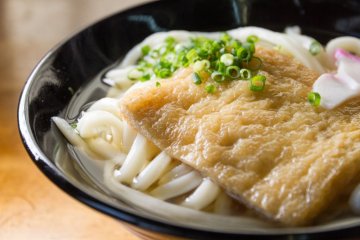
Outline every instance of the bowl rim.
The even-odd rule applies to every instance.
[[[277,233],[271,232],[269,233],[259,232],[255,234],[251,233],[233,233],[221,232],[185,227],[140,216],[112,206],[92,196],[74,185],[63,176],[61,172],[45,154],[37,143],[33,133],[30,131],[29,118],[27,109],[29,97],[29,91],[41,68],[51,57],[59,51],[62,46],[77,35],[99,23],[107,20],[110,18],[149,6],[161,6],[162,1],[157,0],[149,2],[140,3],[106,15],[79,28],[60,41],[47,51],[35,66],[28,77],[21,91],[17,108],[17,120],[18,130],[23,146],[30,157],[35,164],[48,179],[69,196],[88,206],[117,220],[119,220],[136,227],[162,234],[168,234],[180,237],[202,239],[217,239],[226,237],[226,239],[237,239],[241,238],[252,239],[264,238],[271,239],[306,238],[315,239],[324,238],[329,239],[338,236],[338,234],[346,234],[356,233],[360,236],[360,227],[359,223],[350,224],[346,227],[335,227],[331,230],[313,230],[301,232],[294,232],[290,231]]]

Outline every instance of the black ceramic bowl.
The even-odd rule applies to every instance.
[[[335,36],[346,35],[360,36],[360,2],[356,0],[329,1],[321,0],[280,0],[276,1],[260,0],[175,0],[155,2],[121,12],[91,25],[52,49],[38,64],[27,81],[22,93],[18,110],[19,129],[25,147],[33,160],[46,176],[71,196],[86,204],[127,224],[139,234],[148,239],[175,237],[197,239],[251,239],[255,238],[278,239],[307,239],[354,238],[360,235],[360,218],[345,223],[323,228],[319,227],[291,229],[280,229],[273,231],[244,231],[239,227],[238,231],[228,231],[215,228],[211,229],[201,227],[201,223],[194,224],[190,222],[179,224],[137,209],[119,199],[115,199],[100,188],[86,175],[78,162],[70,159],[63,147],[66,141],[53,125],[50,118],[54,116],[63,116],[69,106],[80,96],[83,89],[105,69],[117,62],[135,45],[151,33],[176,29],[196,31],[219,31],[247,25],[259,26],[282,32],[286,26],[299,25],[304,33],[314,37],[324,43]],[[83,104],[105,94],[106,89],[100,87],[95,94],[81,100]]]

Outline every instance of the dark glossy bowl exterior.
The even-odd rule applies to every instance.
[[[126,210],[113,207],[91,193],[93,189],[84,181],[80,179],[76,186],[66,177],[62,173],[54,162],[53,155],[54,146],[61,139],[52,133],[53,129],[50,118],[57,115],[66,108],[74,93],[79,90],[90,81],[102,70],[122,58],[129,49],[153,32],[180,29],[195,31],[222,31],[240,26],[253,25],[281,31],[287,26],[299,25],[305,34],[315,37],[324,43],[333,37],[341,35],[351,35],[360,37],[360,1],[352,0],[333,1],[317,0],[272,1],[266,0],[221,0],[176,0],[174,1],[159,1],[124,11],[98,22],[83,30],[50,51],[37,66],[27,81],[22,93],[18,110],[19,129],[24,145],[32,159],[48,178],[70,195],[82,202],[102,212],[129,224],[134,231],[145,239],[169,239],[169,235],[183,238],[204,239],[328,239],[360,236],[360,225],[350,226],[345,229],[338,229],[328,232],[293,234],[274,234],[270,235],[256,234],[232,234],[215,231],[208,231],[176,226],[168,222],[162,222],[139,216]]]

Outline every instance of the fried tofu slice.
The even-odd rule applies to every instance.
[[[358,180],[360,168],[360,101],[355,99],[333,110],[327,110],[311,106],[307,101],[307,95],[318,75],[289,56],[281,54],[277,51],[258,47],[255,54],[263,60],[263,66],[260,73],[267,77],[266,86],[263,92],[251,92],[247,81],[233,81],[219,85],[215,93],[209,94],[203,89],[207,83],[195,85],[192,80],[192,68],[180,70],[172,79],[162,81],[160,88],[153,84],[144,86],[128,92],[121,100],[122,116],[138,131],[171,156],[184,162],[219,184],[227,193],[268,218],[288,226],[309,225],[348,187]]]

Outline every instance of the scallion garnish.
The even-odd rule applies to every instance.
[[[255,43],[258,42],[259,38],[255,35],[251,35],[247,37],[247,42]]]
[[[135,68],[131,70],[128,73],[128,79],[132,80],[136,80],[141,78],[143,75],[143,71],[141,69]]]
[[[196,85],[200,85],[202,82],[200,75],[196,72],[194,72],[192,76],[193,81]]]
[[[191,49],[186,55],[186,57],[189,61],[193,62],[198,59],[198,55],[195,49]]]
[[[316,107],[320,105],[321,99],[321,97],[319,93],[315,92],[310,92],[307,97],[308,98],[308,102],[312,105]]]
[[[171,72],[169,69],[165,68],[164,68],[160,70],[159,73],[159,77],[162,78],[166,78],[170,77],[172,73]]]
[[[215,66],[215,71],[213,72],[217,72],[223,75],[225,75],[226,67],[226,65],[222,62],[219,61]]]
[[[196,72],[202,71],[204,67],[203,63],[201,62],[203,61],[196,61],[193,66],[193,70]]]
[[[149,52],[150,57],[154,59],[159,57],[160,55],[160,49],[154,49],[154,50]]]
[[[205,89],[207,93],[214,93],[216,91],[216,87],[212,84],[210,84],[206,86]]]
[[[170,36],[166,38],[165,41],[166,42],[168,46],[170,46],[174,45],[175,41],[176,42],[175,38],[174,38]]]
[[[233,39],[231,43],[231,46],[235,49],[236,49],[240,48],[242,44],[241,43],[239,40]]]
[[[236,54],[239,59],[243,61],[247,60],[247,58],[248,60],[250,56],[251,58],[251,53],[246,49],[242,47],[241,47],[237,49]]]
[[[224,81],[225,81],[225,76],[220,72],[215,71],[211,74],[211,78],[216,82],[219,82],[220,83]]]
[[[139,80],[143,82],[143,81],[147,81],[150,80],[151,76],[149,73],[144,73],[140,78]]]
[[[257,75],[253,77],[250,80],[250,90],[253,91],[263,91],[265,87],[265,85],[266,77],[263,75]]]
[[[157,81],[155,84],[156,87],[160,87],[161,86],[160,82]]]
[[[197,72],[208,69],[210,66],[210,62],[207,60],[202,60],[200,61],[196,61],[193,66],[193,70]]]
[[[77,122],[73,122],[69,124],[71,125],[70,126],[74,129],[78,128],[77,127]]]
[[[250,79],[251,77],[251,71],[247,69],[241,69],[240,71],[240,75],[241,79],[246,80]]]
[[[223,64],[224,63],[225,66],[229,66],[233,64],[234,60],[234,56],[232,54],[228,53],[225,53],[227,54],[223,54],[220,58],[220,60]]]
[[[320,43],[314,40],[310,45],[309,50],[310,53],[315,56],[316,55],[320,53],[322,49],[322,47]]]
[[[211,65],[210,61],[208,60],[202,60],[203,66],[204,64],[204,69],[209,69]]]
[[[194,83],[198,85],[207,82],[205,89],[207,92],[212,93],[216,90],[216,85],[225,82],[240,79],[254,81],[251,84],[253,91],[261,91],[262,85],[262,81],[258,82],[256,77],[257,73],[261,66],[262,61],[258,58],[254,56],[255,52],[255,43],[259,40],[257,36],[249,35],[244,43],[236,39],[227,33],[225,33],[217,40],[212,39],[205,37],[196,37],[190,38],[188,42],[183,42],[179,43],[177,39],[173,37],[168,37],[161,43],[157,43],[156,47],[145,45],[141,47],[142,56],[138,61],[136,67],[128,73],[128,78],[132,80],[146,81],[152,79],[159,79],[170,78],[174,72],[181,68],[191,67],[193,71],[192,79]],[[155,83],[156,87],[160,84]]]
[[[149,45],[144,45],[141,49],[141,51],[144,57],[146,55],[150,52],[151,49]]]
[[[229,34],[225,32],[225,33],[222,34],[221,39],[222,41],[226,43],[227,42],[229,42],[232,38]]]
[[[239,78],[241,76],[240,72],[241,72],[240,68],[236,66],[230,66],[226,68],[226,76],[231,77],[229,78],[235,79]]]
[[[251,58],[253,53],[255,53],[255,44],[251,42],[245,42],[243,45],[243,47],[251,53],[250,58],[248,60],[252,59]]]

